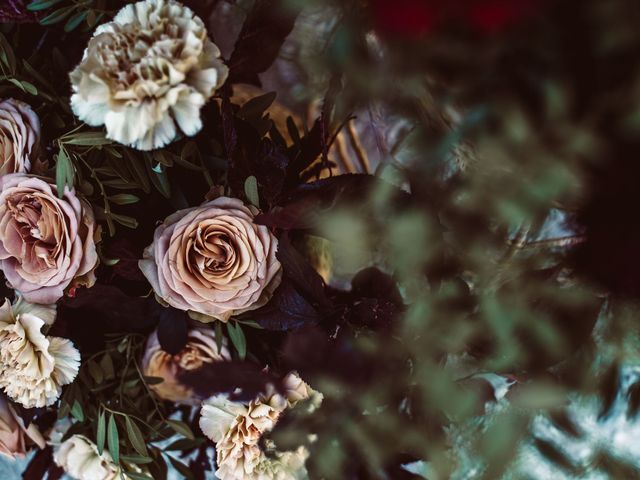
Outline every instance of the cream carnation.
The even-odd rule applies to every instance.
[[[207,363],[232,360],[225,340],[218,351],[214,330],[210,328],[193,328],[188,331],[188,340],[183,350],[174,356],[162,350],[156,332],[150,335],[147,343],[143,360],[143,371],[146,376],[163,378],[163,382],[149,386],[160,398],[174,402],[195,405],[201,402],[203,398],[198,398],[191,388],[181,383],[178,378],[181,372],[198,369]]]
[[[0,100],[0,175],[4,175],[9,173],[30,172],[32,167],[32,162],[37,160],[40,132],[40,123],[37,116],[30,106],[20,101],[12,99]]]
[[[80,119],[93,126],[105,125],[108,138],[141,150],[149,150],[161,147],[173,141],[177,133],[176,125],[189,137],[201,130],[200,110],[227,78],[228,69],[221,61],[219,48],[209,39],[203,21],[188,8],[172,0],[146,0],[123,7],[111,22],[98,27],[85,52],[83,60],[70,75],[73,91],[71,105],[74,112]]]
[[[268,457],[259,445],[262,435],[274,428],[282,412],[300,401],[317,394],[295,374],[290,374],[284,381],[285,393],[272,392],[255,399],[247,405],[229,400],[225,395],[214,396],[204,402],[201,410],[200,427],[204,434],[216,443],[217,467],[216,476],[223,480],[269,480],[273,479],[282,480],[307,479],[307,474],[304,465],[308,452],[302,447],[294,452],[271,452]]]
[[[73,435],[55,448],[53,457],[56,464],[62,468],[69,476],[77,480],[116,480],[122,477],[120,468],[116,465],[108,451],[104,450],[101,456],[99,453],[96,445],[86,437],[81,435]]]
[[[6,300],[0,308],[0,386],[10,398],[28,408],[50,406],[59,398],[63,386],[72,382],[77,375],[80,363],[80,354],[71,341],[62,338],[45,336],[41,330],[44,325],[52,323],[55,315],[55,306],[48,307],[36,306],[20,301],[14,307]]]
[[[157,296],[163,301],[176,308],[186,311],[199,320],[215,318],[226,321],[233,315],[261,307],[270,299],[281,278],[281,264],[276,258],[277,240],[266,227],[254,224],[253,219],[258,209],[245,205],[239,199],[219,197],[198,207],[179,211],[171,215],[156,229],[153,243],[144,251],[144,258],[140,262],[140,268],[151,284]]]
[[[30,302],[46,304],[54,303],[64,295],[65,289],[79,283],[91,286],[96,281],[93,272],[98,260],[94,238],[95,222],[90,206],[66,188],[63,197],[59,198],[55,186],[38,177],[16,173],[0,177],[0,266],[8,282]]]

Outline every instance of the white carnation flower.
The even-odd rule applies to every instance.
[[[217,467],[216,476],[223,480],[301,480],[309,478],[304,464],[309,452],[304,447],[292,452],[271,451],[271,447],[268,455],[260,448],[260,440],[263,434],[273,429],[283,411],[301,401],[311,398],[313,403],[321,401],[321,394],[315,391],[296,374],[290,374],[284,379],[284,393],[270,392],[252,401],[247,405],[229,400],[225,395],[215,395],[204,402],[201,410],[200,427],[204,434],[216,443]]]
[[[62,386],[71,383],[78,373],[80,362],[80,354],[71,341],[62,338],[45,336],[41,330],[44,325],[53,323],[55,316],[55,306],[33,305],[20,300],[13,306],[6,300],[0,308],[0,386],[10,398],[28,408],[50,406],[59,398]]]
[[[92,126],[105,125],[108,138],[141,150],[149,150],[162,147],[175,139],[178,127],[187,137],[196,134],[201,128],[200,110],[227,78],[228,69],[220,59],[220,50],[208,37],[204,23],[188,8],[171,0],[147,0],[128,5],[121,9],[112,21],[98,27],[85,52],[83,60],[70,75],[73,91],[71,105],[74,112],[80,119]]]
[[[96,445],[86,437],[81,435],[73,435],[68,439],[55,447],[53,458],[55,463],[60,467],[71,477],[77,480],[115,480],[121,478],[121,470],[115,463],[107,450],[100,455]]]

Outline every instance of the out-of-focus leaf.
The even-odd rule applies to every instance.
[[[248,401],[253,399],[262,392],[266,391],[267,385],[272,385],[279,389],[281,381],[271,373],[263,370],[262,366],[246,361],[229,361],[227,362],[213,362],[204,364],[201,368],[189,371],[185,370],[178,374],[178,379],[185,385],[192,387],[199,398],[205,399],[219,393],[228,393],[231,397],[240,401]]]
[[[291,4],[277,0],[258,0],[249,13],[244,23],[235,45],[234,50],[228,62],[230,70],[228,83],[259,83],[257,75],[263,72],[272,65],[284,40],[291,31],[298,13]]]

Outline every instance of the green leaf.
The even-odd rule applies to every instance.
[[[164,378],[160,377],[146,376],[143,377],[144,382],[148,385],[156,385],[164,382]]]
[[[138,221],[134,218],[126,215],[116,214],[111,212],[108,216],[118,223],[124,226],[129,228],[134,229],[138,227]]]
[[[2,52],[0,58],[4,64],[8,67],[11,73],[14,73],[16,68],[16,60],[15,55],[11,46],[4,35],[0,32],[0,48]]]
[[[112,188],[124,190],[129,190],[135,187],[132,183],[118,178],[119,179],[103,180],[102,183],[104,186],[108,186]]]
[[[238,322],[227,322],[227,328],[228,334],[233,344],[237,351],[240,358],[244,360],[246,356],[246,339],[242,328]]]
[[[110,414],[108,425],[107,439],[109,451],[115,463],[118,464],[119,462],[119,436],[114,414]]]
[[[96,384],[101,384],[104,379],[104,374],[102,370],[98,364],[95,361],[91,360],[87,362],[87,364],[90,374]]]
[[[65,186],[73,188],[74,171],[73,166],[65,150],[61,147],[56,159],[56,185],[58,196],[61,199],[64,195]]]
[[[167,167],[172,167],[174,162],[173,161],[173,156],[163,150],[157,150],[152,153],[153,158],[157,163]],[[155,167],[153,171],[156,171]]]
[[[197,171],[201,171],[203,168],[191,160],[197,158],[199,154],[197,147],[194,141],[189,141],[183,146],[180,156],[175,156],[175,162],[180,165],[191,170]]]
[[[71,409],[71,414],[74,418],[80,422],[83,422],[85,418],[84,413],[82,407],[76,399]]]
[[[169,455],[167,455],[171,463],[176,470],[187,479],[189,480],[193,480],[194,478],[193,474],[189,468],[186,465],[179,461]]]
[[[187,424],[183,422],[175,420],[167,420],[166,423],[176,432],[191,440],[195,440],[195,436]]]
[[[146,157],[146,161],[147,169],[149,173],[149,177],[151,181],[155,187],[164,197],[168,199],[171,197],[171,193],[170,186],[166,170],[160,163],[153,168],[151,160],[149,157]]]
[[[132,446],[139,454],[143,456],[147,456],[148,452],[146,446],[142,433],[135,423],[128,416],[125,417],[126,421],[127,434]]]
[[[32,84],[30,82],[24,81],[19,80],[15,78],[9,78],[8,81],[19,88],[26,93],[28,93],[32,95],[37,95],[38,92],[36,87]]]
[[[134,155],[129,149],[125,149],[124,154],[126,158],[129,169],[133,175],[140,183],[142,188],[145,193],[150,193],[150,185],[149,176],[146,169],[144,160]]]
[[[96,442],[99,454],[102,455],[103,451],[104,451],[106,427],[105,422],[105,415],[104,411],[101,411],[98,419],[96,439]]]
[[[90,132],[84,132],[76,133],[66,137],[62,137],[60,140],[66,144],[82,146],[93,146],[108,145],[113,142],[105,137],[105,132],[95,131]]]
[[[64,32],[69,32],[77,28],[80,23],[86,18],[88,14],[88,10],[78,12],[71,17],[70,17],[64,27]]]
[[[65,7],[57,10],[53,12],[44,18],[39,21],[40,24],[45,26],[52,25],[61,21],[65,19],[76,7],[76,4],[71,6]]]
[[[28,93],[34,96],[38,94],[38,91],[36,87],[31,83],[23,80],[19,82],[21,83],[23,89]]]
[[[115,373],[113,363],[111,356],[107,353],[105,353],[100,361],[100,365],[104,373],[106,378],[109,379],[115,378]]]
[[[119,205],[125,205],[137,203],[141,199],[137,196],[132,194],[117,194],[108,197],[110,201]]]
[[[49,82],[33,67],[24,59],[22,60],[23,66],[27,73],[39,82],[44,85],[49,89],[53,90],[53,88]]]
[[[255,176],[250,176],[245,180],[244,187],[245,195],[250,202],[255,206],[259,208],[259,197],[257,180]]]
[[[135,455],[122,455],[120,459],[124,462],[135,464],[147,464],[153,462],[153,461],[154,460],[147,456]]]
[[[29,11],[37,11],[46,9],[56,4],[61,2],[63,0],[34,0],[26,6]]]

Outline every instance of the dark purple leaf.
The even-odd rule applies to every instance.
[[[71,339],[85,353],[103,349],[106,333],[132,332],[147,333],[156,327],[161,307],[154,299],[127,295],[121,290],[115,286],[96,283],[92,288],[80,288],[74,298],[64,298],[59,302],[57,318],[49,334]]]
[[[283,187],[287,167],[289,160],[284,151],[268,138],[261,138],[260,134],[253,127],[243,120],[235,118],[234,123],[239,140],[238,146],[234,150],[228,173],[229,182],[233,190],[244,195],[244,183],[249,176],[255,176],[258,184],[259,195],[262,208],[267,208],[274,204],[275,199],[280,195]]]
[[[184,349],[188,339],[188,316],[185,312],[172,308],[164,308],[159,315],[159,323],[157,329],[158,340],[162,349],[166,352],[172,355],[176,355]]]
[[[285,365],[292,370],[298,371],[303,378],[313,384],[314,379],[323,375],[328,375],[359,384],[365,384],[371,380],[375,363],[372,362],[356,348],[352,334],[339,326],[331,335],[317,326],[307,326],[289,333],[283,347],[282,354]]]
[[[279,239],[278,250],[276,256],[281,263],[283,268],[283,273],[308,300],[317,308],[325,308],[329,305],[329,301],[325,293],[325,284],[322,278],[311,265],[295,248],[292,244],[286,231]]]
[[[350,324],[361,327],[366,327],[375,330],[386,330],[394,326],[398,317],[402,311],[401,307],[394,303],[384,299],[368,298],[356,299],[349,307],[344,314],[345,318]]]
[[[257,0],[246,18],[232,54],[228,62],[230,70],[228,83],[248,83],[260,85],[258,74],[263,72],[269,68],[275,60],[280,50],[282,44],[293,28],[298,12],[286,2],[278,0]]]
[[[283,279],[283,281],[274,293],[273,297],[264,307],[246,314],[247,318],[257,323],[263,328],[267,330],[292,330],[306,325],[318,323],[321,318],[318,312],[293,286],[287,279]]]
[[[178,376],[179,381],[185,385],[192,387],[195,393],[202,398],[207,398],[215,394],[224,393],[230,394],[230,398],[242,401],[248,401],[253,399],[261,393],[266,391],[268,384],[280,389],[280,380],[269,372],[257,365],[247,361],[230,361],[228,362],[217,362],[207,363],[202,367],[196,370],[182,371]]]
[[[221,116],[224,140],[224,145],[227,156],[230,160],[232,158],[236,147],[238,134],[237,134],[233,109],[230,99],[231,93],[229,86],[222,88],[222,95]]]
[[[290,155],[293,159],[287,171],[286,187],[290,189],[301,183],[302,178],[307,178],[307,176],[301,177],[302,172],[312,165],[315,160],[321,156],[323,161],[315,168],[318,172],[325,168],[330,168],[330,163],[328,157],[329,144],[331,132],[330,129],[332,115],[337,95],[341,88],[341,79],[339,75],[334,75],[331,80],[329,87],[324,99],[320,115],[316,120],[310,131],[300,141],[300,145],[294,144],[290,149]]]

